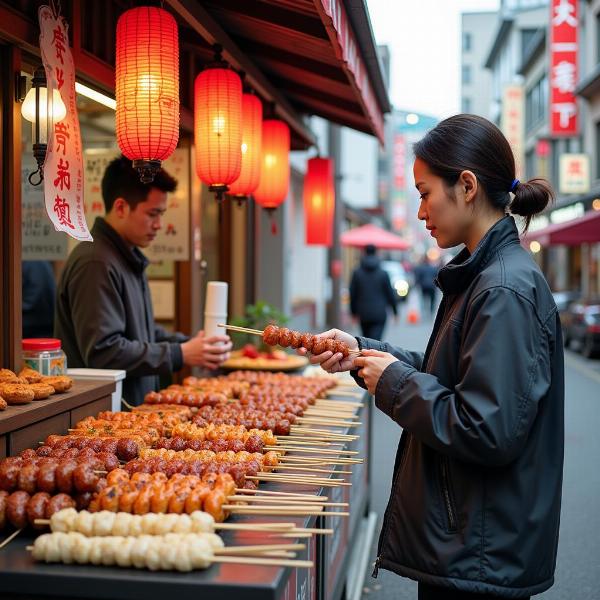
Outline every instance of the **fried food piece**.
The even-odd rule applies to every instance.
[[[52,377],[42,377],[42,383],[48,384],[54,388],[55,392],[65,392],[71,388],[73,384],[72,378],[65,376],[56,376]]]
[[[8,369],[0,369],[0,383],[17,382],[19,378],[14,372]]]
[[[9,405],[24,404],[33,401],[35,395],[33,390],[30,389],[30,386],[16,383],[0,383],[0,395]]]
[[[42,382],[43,375],[37,371],[29,367],[25,367],[19,372],[18,377],[26,379],[29,384],[38,383]]]
[[[266,327],[263,332],[262,338],[265,343],[270,346],[277,345],[279,340],[279,327],[271,324]]]
[[[6,409],[8,405],[6,401],[1,397],[0,398],[0,410],[4,410]]]
[[[48,384],[44,383],[33,383],[28,386],[34,393],[34,400],[40,400],[48,398],[51,395],[55,393],[54,387]]]

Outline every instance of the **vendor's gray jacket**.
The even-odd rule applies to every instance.
[[[425,355],[411,352],[359,337],[359,346],[391,352],[399,359],[385,370],[376,387],[376,405],[404,428],[395,463],[392,491],[380,536],[377,566],[423,582],[466,591],[518,598],[540,593],[553,585],[559,531],[564,439],[564,380],[561,329],[556,307],[544,277],[521,245],[513,218],[506,216],[489,231],[471,256],[465,249],[437,275],[444,296]]]
[[[123,398],[134,406],[141,403],[145,394],[158,388],[158,374],[167,375],[180,369],[183,363],[180,343],[187,338],[181,334],[168,332],[154,322],[152,304],[145,270],[149,262],[138,248],[130,247],[104,219],[97,218],[91,231],[94,241],[80,243],[69,256],[58,287],[55,321],[55,335],[62,340],[62,347],[67,356],[68,366],[109,369],[124,369],[127,373],[123,388]]]

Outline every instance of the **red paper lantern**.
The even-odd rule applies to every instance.
[[[219,66],[207,68],[198,75],[195,82],[194,128],[195,134],[196,170],[201,180],[208,185],[210,190],[216,192],[219,198],[223,192],[228,191],[228,186],[239,178],[242,164],[242,83],[240,77],[229,68]]]
[[[140,173],[141,180],[150,183],[159,169],[161,161],[169,157],[177,146],[179,134],[179,54],[177,25],[173,16],[161,8],[145,6],[127,10],[118,18],[116,34],[116,129],[118,144],[124,155],[133,161],[133,165]]]
[[[262,119],[263,111],[261,101],[253,94],[243,94],[242,99],[242,169],[239,176],[229,187],[229,194],[236,196],[238,200],[251,195],[258,186],[260,179],[260,165],[262,142]]]
[[[260,183],[253,195],[256,202],[264,208],[269,209],[274,209],[285,201],[288,192],[290,173],[289,159],[290,143],[290,131],[288,125],[282,121],[273,119],[263,121],[262,134],[262,151]]]
[[[304,205],[306,244],[311,245],[331,246],[333,234],[333,221],[335,206],[334,171],[333,160],[328,158],[317,158],[309,159],[307,171],[304,182]]]

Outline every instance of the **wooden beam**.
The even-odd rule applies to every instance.
[[[14,46],[4,48],[0,62],[2,71],[0,75],[4,84],[2,88],[0,106],[1,171],[0,246],[0,257],[2,268],[0,290],[2,304],[0,308],[0,367],[19,369],[21,364],[22,315],[21,264],[21,241],[22,237],[21,216],[21,122],[20,105],[15,98],[15,90],[21,67],[21,51]]]
[[[276,114],[285,121],[296,134],[309,146],[316,145],[316,138],[287,100],[267,79],[262,72],[235,43],[215,20],[208,11],[195,0],[166,0],[167,4],[206,41],[211,44],[220,44],[223,48],[223,57],[236,69],[244,71],[247,83],[267,102],[274,102],[276,106]]]

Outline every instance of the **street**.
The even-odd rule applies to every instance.
[[[546,600],[597,600],[600,596],[600,512],[597,507],[600,496],[600,473],[595,458],[600,455],[600,412],[597,407],[600,402],[600,360],[588,360],[569,350],[565,354],[566,386],[565,419],[565,460],[561,528],[555,586],[535,598]],[[371,451],[372,467],[371,510],[376,511],[381,521],[387,502],[395,453],[401,429],[386,416],[375,408]],[[371,565],[376,555],[378,528],[363,589],[362,600],[415,600],[417,596],[417,583],[380,569],[378,579],[371,578]],[[415,350],[424,350],[433,322],[427,318],[415,325],[407,325],[405,316],[397,325],[389,320],[384,337],[386,341]],[[498,367],[510,369],[509,364]]]

